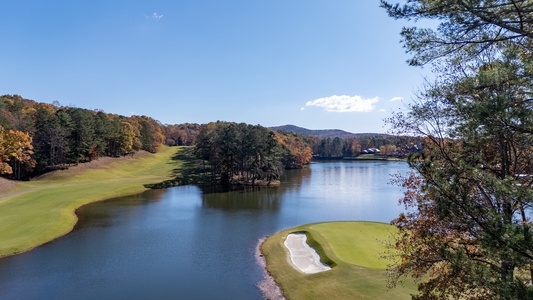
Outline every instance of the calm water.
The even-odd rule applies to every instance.
[[[150,191],[136,196],[118,198],[86,206],[78,211],[80,220],[73,232],[64,237],[24,254],[0,260],[0,299],[263,299],[256,285],[262,278],[262,272],[255,260],[254,251],[259,238],[290,227],[313,222],[340,220],[368,220],[388,222],[399,214],[402,208],[396,203],[402,194],[399,188],[388,184],[390,174],[408,171],[407,164],[399,162],[327,162],[311,164],[309,169],[286,172],[282,187],[243,192],[209,193],[192,186]]]

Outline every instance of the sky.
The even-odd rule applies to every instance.
[[[389,18],[377,0],[109,0],[83,1],[79,0],[0,0],[0,14],[2,21],[0,28],[0,94],[17,94],[36,101],[90,109],[99,109],[113,114],[150,116],[164,124],[205,123],[218,120],[272,126],[291,124],[311,129],[340,129],[355,133],[370,132],[382,133],[388,130],[383,120],[394,111],[405,109],[427,74],[427,70],[407,65],[408,56],[402,47],[400,31],[407,23]]]

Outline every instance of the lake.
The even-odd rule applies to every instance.
[[[246,191],[212,192],[191,185],[163,190],[151,190],[139,195],[117,198],[88,205],[78,210],[79,222],[70,234],[23,254],[0,259],[0,299],[262,299],[262,295],[256,285],[262,279],[262,271],[255,259],[254,253],[258,239],[287,228],[314,222],[348,220],[366,220],[388,222],[404,209],[397,203],[402,194],[401,188],[389,184],[390,174],[408,172],[408,165],[402,162],[356,161],[315,162],[305,169],[288,171],[283,175],[282,186]]]

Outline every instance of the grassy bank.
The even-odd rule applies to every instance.
[[[143,184],[160,182],[171,177],[173,170],[179,162],[170,160],[175,154],[177,148],[164,147],[158,154],[141,153],[131,157],[113,159],[107,158],[74,167],[64,171],[57,171],[46,175],[39,179],[27,182],[11,182],[10,188],[6,191],[0,191],[0,257],[11,255],[27,251],[61,236],[71,231],[77,220],[74,210],[89,203],[119,196],[135,194],[146,190]]]
[[[394,227],[383,223],[363,222],[330,222],[305,225],[278,233],[268,238],[261,246],[261,250],[267,261],[267,269],[279,285],[288,299],[410,299],[410,294],[416,291],[415,283],[411,283],[389,290],[387,286],[385,268],[389,262],[379,258],[387,251],[385,245],[391,238],[395,231]],[[288,260],[288,251],[283,244],[286,237],[290,232],[305,232],[308,237],[308,243],[315,248],[323,260],[334,266],[330,271],[314,274],[304,274],[294,269]]]

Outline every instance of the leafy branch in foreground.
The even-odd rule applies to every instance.
[[[401,252],[401,262],[394,270],[393,282],[406,273],[425,280],[419,286],[420,295],[413,299],[437,299],[449,297],[467,299],[527,299],[533,297],[530,283],[533,278],[533,239],[530,216],[533,196],[533,104],[523,100],[531,94],[529,83],[520,73],[517,68],[523,68],[511,59],[493,61],[480,67],[476,76],[436,84],[427,88],[419,102],[412,105],[410,112],[405,115],[398,114],[390,120],[398,131],[411,132],[425,137],[424,151],[409,158],[409,164],[416,173],[398,180],[406,190],[402,203],[409,211],[391,222],[400,229],[401,237],[395,245]]]
[[[402,30],[403,43],[408,53],[414,54],[408,62],[412,65],[423,65],[431,61],[442,58],[446,58],[459,53],[477,56],[480,53],[492,47],[497,43],[511,41],[516,45],[526,48],[531,48],[531,40],[533,36],[533,1],[525,0],[411,0],[404,4],[393,4],[388,1],[381,0],[381,6],[386,9],[390,16],[397,19],[420,20],[426,19],[438,21],[438,27],[434,29],[428,28],[406,27]],[[466,60],[466,55],[461,58]]]
[[[419,293],[412,299],[533,299],[533,238],[531,214],[533,207],[533,33],[533,1],[493,0],[489,1],[435,0],[413,0],[401,5],[382,4],[394,18],[433,19],[440,23],[436,29],[407,28],[402,33],[406,50],[414,56],[410,63],[418,66],[432,61],[437,80],[428,83],[411,106],[408,113],[395,115],[389,120],[397,133],[417,135],[425,139],[424,150],[408,159],[413,172],[408,177],[399,177],[394,180],[406,189],[404,197],[400,201],[407,211],[391,222],[401,231],[394,247],[400,252],[400,264],[391,267],[391,281],[393,285],[404,276],[410,275],[419,279]]]

